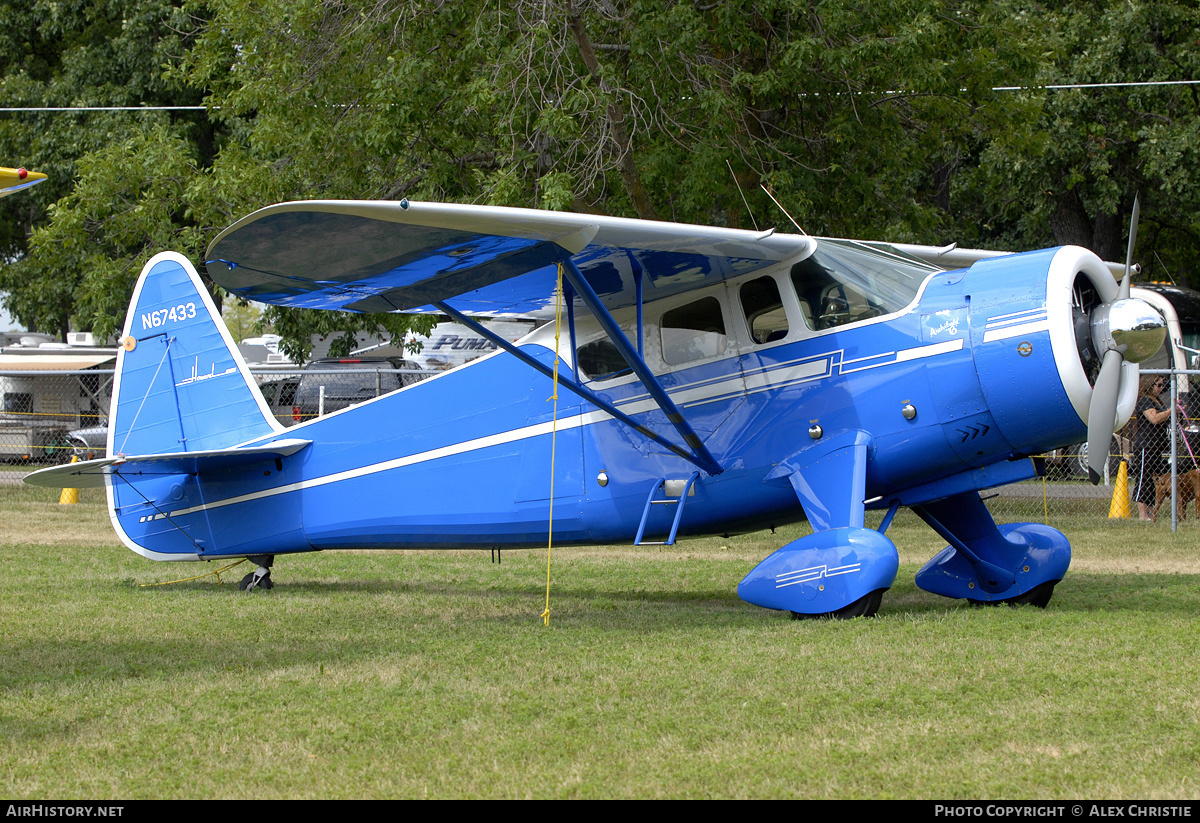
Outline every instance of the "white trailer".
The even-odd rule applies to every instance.
[[[67,433],[73,430],[106,424],[108,415],[116,350],[61,346],[43,347],[7,347],[0,350],[0,460],[41,462],[65,459],[71,453]]]

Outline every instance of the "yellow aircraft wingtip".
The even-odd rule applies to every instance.
[[[14,168],[0,167],[0,197],[4,196],[36,184],[48,178],[42,173],[29,171],[23,168]]]

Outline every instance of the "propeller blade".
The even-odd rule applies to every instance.
[[[1136,242],[1137,231],[1140,214],[1140,207],[1139,196],[1135,195],[1135,199],[1133,204],[1129,237],[1124,275],[1119,288],[1117,299],[1124,299],[1129,297],[1133,253]]]
[[[1091,483],[1096,486],[1101,478],[1101,471],[1108,457],[1109,446],[1115,425],[1123,357],[1119,351],[1111,350],[1105,352],[1100,370],[1094,386],[1088,417],[1088,472]]]

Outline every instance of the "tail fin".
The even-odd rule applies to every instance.
[[[136,286],[121,341],[109,423],[108,454],[157,454],[226,448],[282,430],[269,409],[190,261],[176,252],[162,252],[146,263]]]
[[[166,252],[154,256],[145,266],[136,285],[119,352],[110,413],[107,465],[103,470],[112,524],[128,548],[155,560],[193,560],[214,557],[310,550],[300,527],[298,495],[271,496],[243,503],[238,518],[209,518],[208,508],[257,490],[268,476],[285,484],[294,467],[279,471],[280,461],[307,441],[274,442],[241,450],[232,447],[284,431],[272,415],[192,265],[181,254]],[[262,470],[234,471],[255,458],[267,462]],[[162,458],[180,453],[178,461]]]

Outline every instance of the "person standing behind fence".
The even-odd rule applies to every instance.
[[[1156,493],[1155,484],[1156,478],[1170,469],[1163,455],[1166,445],[1170,412],[1158,397],[1166,387],[1165,377],[1161,375],[1142,375],[1139,381],[1139,393],[1132,421],[1135,427],[1132,442],[1134,475],[1130,480],[1138,506],[1140,521],[1153,520]]]

